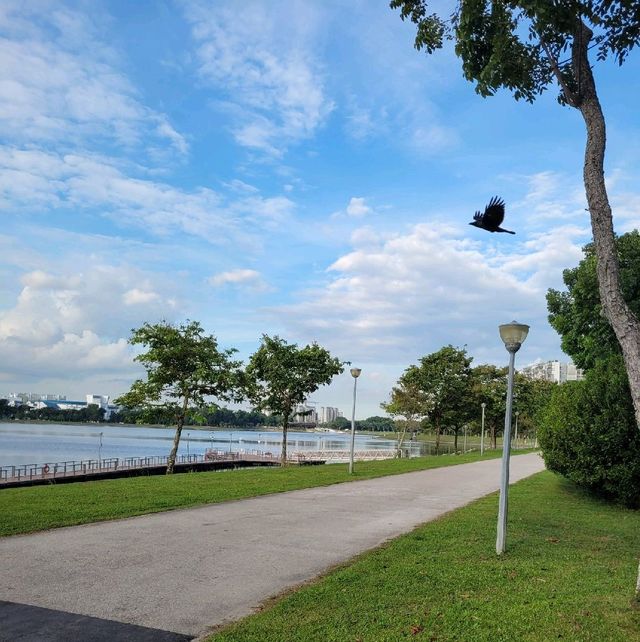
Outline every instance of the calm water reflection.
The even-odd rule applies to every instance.
[[[175,429],[151,428],[132,426],[92,424],[80,425],[0,423],[0,466],[88,459],[122,457],[164,456],[170,452]],[[179,454],[203,454],[208,447],[233,452],[258,450],[275,454],[280,454],[282,436],[281,432],[196,430],[192,428],[185,428],[182,433]],[[350,435],[343,433],[310,433],[288,432],[288,450],[343,450],[349,448]],[[393,448],[395,441],[374,437],[356,435],[356,449]]]

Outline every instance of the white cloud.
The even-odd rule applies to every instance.
[[[134,288],[123,293],[123,301],[125,305],[137,305],[150,303],[159,300],[159,295],[155,292],[147,290],[142,290],[138,288]]]
[[[365,197],[351,197],[345,209],[334,212],[331,216],[332,219],[337,219],[346,217],[349,218],[362,218],[375,212],[366,202]]]
[[[243,5],[242,19],[238,19],[237,7],[233,5],[212,6],[208,3],[192,2],[185,9],[197,47],[200,74],[208,82],[225,92],[235,114],[234,134],[238,144],[276,156],[281,155],[287,146],[312,136],[333,109],[333,103],[325,94],[323,76],[314,56],[313,27],[317,20],[316,9],[305,2],[268,3],[250,2]]]
[[[264,291],[268,289],[268,286],[259,272],[252,269],[234,269],[236,270],[225,271],[209,277],[208,282],[214,287],[222,287],[228,285],[245,288],[255,291]]]
[[[347,215],[353,217],[363,217],[368,214],[372,213],[372,209],[365,203],[365,199],[361,197],[352,197],[346,209]]]

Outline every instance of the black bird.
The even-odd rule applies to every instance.
[[[515,232],[501,228],[500,225],[504,219],[505,211],[505,204],[503,200],[497,196],[492,198],[482,214],[478,211],[474,214],[474,221],[469,224],[491,232],[500,232],[504,233],[515,234]]]

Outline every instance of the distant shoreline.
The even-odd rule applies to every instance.
[[[40,425],[50,425],[89,426],[103,426],[164,429],[175,429],[174,425],[152,424],[131,424],[107,422],[78,422],[46,420],[24,420],[1,418],[0,423],[11,424]],[[211,432],[222,431],[227,432],[234,430],[252,432],[281,432],[282,428],[273,426],[251,428],[240,426],[229,426],[225,427],[217,426],[204,426],[184,425],[182,432],[194,430]],[[332,431],[302,429],[296,428],[293,432],[334,432]]]

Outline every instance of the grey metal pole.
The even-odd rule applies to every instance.
[[[356,399],[357,377],[354,377],[353,400],[352,414],[351,425],[351,436],[350,451],[349,470],[349,474],[353,474],[354,462],[354,454],[355,432],[355,417]]]
[[[103,432],[100,432],[99,435],[100,440],[99,443],[99,468],[101,468],[101,454],[102,446]]]
[[[496,547],[496,551],[498,555],[504,553],[506,546],[506,530],[508,506],[509,465],[510,451],[510,441],[513,395],[513,386],[515,354],[520,345],[516,347],[512,346],[507,347],[510,353],[506,407],[503,441],[502,468],[500,491]]]
[[[481,405],[482,410],[481,431],[481,456],[483,456],[484,452],[484,442],[485,420],[485,410],[486,404],[483,402]]]

